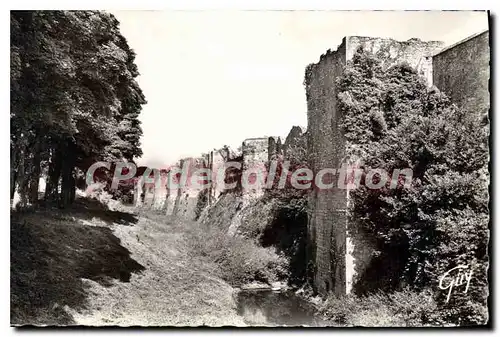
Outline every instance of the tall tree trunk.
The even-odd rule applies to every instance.
[[[18,151],[19,159],[17,169],[17,180],[18,192],[20,196],[19,206],[23,207],[27,205],[27,194],[28,180],[26,176],[26,163],[28,154],[27,151],[27,140],[25,134],[21,133],[19,138],[18,147]]]
[[[14,198],[16,185],[17,179],[17,171],[14,169],[13,171],[11,167],[10,182],[10,198],[11,200]]]
[[[74,147],[71,141],[68,141],[67,145],[64,149],[64,158],[62,163],[62,167],[61,178],[62,178],[61,185],[61,207],[65,208],[69,206],[74,198],[74,188],[72,187],[74,184],[74,179],[73,174],[75,162],[75,158]]]
[[[59,180],[61,175],[62,159],[62,154],[59,146],[56,146],[52,151],[49,167],[48,175],[47,179],[45,195],[45,201],[56,201],[58,194]]]
[[[76,194],[76,181],[75,177],[71,176],[70,185],[70,201],[71,205],[75,200]]]
[[[14,197],[16,186],[17,178],[18,158],[18,151],[15,145],[11,149],[10,171],[10,199],[12,200]]]
[[[33,152],[32,168],[30,177],[29,188],[29,199],[32,204],[38,204],[38,196],[39,182],[41,170],[41,137],[37,136],[35,142]]]

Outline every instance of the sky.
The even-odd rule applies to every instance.
[[[476,33],[488,29],[487,13],[483,12],[453,11],[390,11],[241,11],[219,10],[215,11],[111,11],[120,22],[120,30],[136,54],[136,63],[141,74],[137,79],[148,101],[140,115],[144,135],[141,140],[143,155],[137,163],[153,167],[165,167],[184,157],[197,156],[224,145],[237,148],[246,137],[280,136],[284,139],[293,125],[307,126],[307,107],[303,81],[305,66],[316,62],[327,49],[335,50],[344,36],[352,35],[393,38],[402,41],[412,38],[444,41],[448,46]]]

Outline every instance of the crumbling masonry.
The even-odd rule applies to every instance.
[[[319,62],[308,66],[306,73],[306,91],[308,110],[308,131],[294,126],[283,144],[278,137],[247,138],[242,144],[242,153],[230,155],[228,148],[211,151],[199,158],[184,159],[175,166],[181,167],[183,161],[192,160],[199,166],[215,171],[225,162],[233,159],[242,163],[241,175],[249,174],[248,170],[263,169],[269,161],[307,147],[308,163],[314,174],[324,168],[342,168],[347,145],[338,125],[339,119],[335,81],[359,46],[381,58],[386,67],[404,60],[425,77],[429,86],[435,85],[451,97],[453,102],[473,113],[487,114],[489,110],[489,35],[486,31],[446,48],[442,42],[435,41],[427,42],[416,39],[401,42],[390,39],[346,36],[336,51],[329,51],[320,57]],[[330,292],[340,295],[349,293],[370,261],[372,250],[369,238],[361,236],[353,221],[349,221],[349,191],[335,188],[330,190],[311,191],[308,200],[308,238],[311,249],[308,264],[313,266],[314,286],[319,293],[324,295]],[[193,220],[197,220],[201,208],[207,210],[217,202],[223,191],[213,180],[206,193],[188,186],[178,189],[166,189],[164,185],[155,189],[152,184],[144,184],[143,178],[138,177],[134,196],[136,205],[154,208],[168,215],[173,215]],[[257,198],[263,195],[263,189],[254,188],[246,191],[239,191],[241,197],[238,202]],[[239,209],[245,206],[238,204],[232,208]]]
[[[401,42],[390,39],[346,36],[336,51],[329,51],[320,57],[319,62],[308,67],[306,71],[306,90],[308,109],[308,156],[309,166],[315,174],[323,168],[341,168],[346,152],[346,142],[339,127],[339,118],[335,80],[360,46],[381,58],[385,67],[403,61],[407,62],[426,78],[429,85],[435,85],[450,96],[455,103],[472,111],[487,112],[489,108],[489,94],[488,89],[489,69],[488,32],[482,32],[443,50],[444,44],[436,41],[426,42],[416,39]],[[349,293],[357,280],[360,271],[369,263],[371,250],[369,238],[359,237],[354,222],[349,220],[349,191],[336,188],[331,190],[312,191],[308,200],[309,208],[308,233],[312,248],[310,256],[314,270],[314,285],[317,291],[322,294],[333,292],[338,295]]]

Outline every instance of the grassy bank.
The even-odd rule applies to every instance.
[[[233,297],[234,289],[220,277],[220,268],[218,264],[192,250],[191,233],[197,224],[176,221],[152,214],[135,215],[126,210],[111,211],[96,202],[80,199],[72,210],[48,209],[14,212],[11,217],[11,323],[16,324],[74,324],[97,325],[245,325],[236,312],[236,304]]]

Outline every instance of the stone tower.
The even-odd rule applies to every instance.
[[[352,58],[358,47],[363,46],[365,50],[374,54],[381,58],[385,67],[403,61],[407,62],[430,81],[431,55],[443,48],[444,44],[436,41],[426,42],[416,39],[405,41],[396,41],[391,39],[351,36],[344,38],[341,44],[336,51],[329,51],[320,57],[320,61],[307,67],[306,75],[306,90],[308,110],[308,157],[309,167],[315,175],[319,170],[326,168],[340,169],[343,162],[347,146],[339,127],[339,116],[337,106],[336,78],[340,76],[347,62]],[[365,242],[359,241],[348,235],[348,195],[345,189],[334,188],[329,190],[313,190],[309,198],[308,238],[312,247],[309,259],[313,266],[314,284],[317,291],[322,294],[333,292],[338,295],[349,293],[356,278],[355,269],[364,262],[362,258],[352,259],[351,251],[366,249]],[[355,254],[362,257],[364,254]]]

